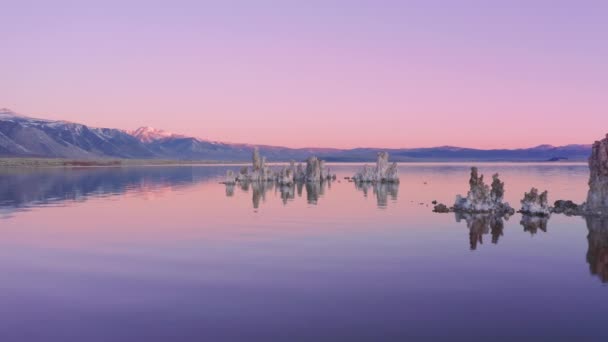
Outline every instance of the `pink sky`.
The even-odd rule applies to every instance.
[[[485,148],[524,147],[542,144],[590,143],[608,133],[608,46],[606,42],[608,2],[600,1],[269,1],[250,2],[151,1],[55,2],[25,0],[3,5],[0,63],[0,105],[27,115],[80,122],[96,126],[130,129],[145,125],[213,140],[290,146],[339,147],[375,146],[380,147],[411,147],[451,145]]]

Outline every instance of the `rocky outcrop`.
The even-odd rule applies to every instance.
[[[291,166],[289,167],[283,167],[276,176],[276,180],[279,185],[292,185],[295,181],[295,176],[293,168]]]
[[[296,164],[292,160],[289,165],[284,167],[277,173],[273,172],[270,167],[266,165],[266,158],[260,155],[258,148],[254,148],[252,156],[252,164],[251,168],[246,166],[242,167],[238,175],[229,170],[223,183],[228,184],[234,184],[237,182],[275,182],[279,185],[290,185],[299,182],[318,182],[326,180],[331,180],[336,178],[335,174],[331,174],[330,170],[323,161],[314,156],[307,159],[305,168],[301,163]]]
[[[236,181],[243,182],[258,182],[273,181],[275,178],[275,176],[271,169],[266,165],[266,161],[265,157],[260,156],[259,150],[256,146],[253,151],[252,160],[252,166],[251,170],[247,167],[242,167],[239,174],[236,178]]]
[[[322,177],[321,175],[322,171],[321,172],[322,164],[316,157],[312,156],[307,159],[306,163],[306,167],[305,178],[307,182],[316,182],[320,181]]]
[[[433,209],[433,212],[440,213],[449,213],[451,210],[445,204],[441,203],[437,204],[436,204]]]
[[[477,167],[472,167],[469,182],[469,191],[466,197],[457,195],[453,210],[458,212],[479,213],[499,213],[512,214],[514,211],[507,202],[503,202],[504,194],[504,183],[500,181],[498,174],[493,175],[493,180],[491,187],[485,184],[483,179],[483,175],[479,175]]]
[[[307,159],[305,172],[304,179],[307,182],[318,182],[326,180],[335,179],[335,175],[332,175],[329,168],[325,164],[324,160],[320,160],[316,157],[312,156]]]
[[[227,185],[232,185],[236,184],[237,178],[237,177],[232,170],[227,170],[225,180],[223,183]]]
[[[548,204],[548,192],[546,191],[539,193],[539,190],[533,187],[530,191],[524,194],[524,198],[520,201],[522,206],[519,212],[526,215],[539,216],[547,216],[551,214],[551,209]]]
[[[606,138],[600,141],[596,141],[592,147],[592,152],[589,160],[590,178],[588,183],[589,185],[589,190],[584,210],[592,214],[608,215],[608,134]]]
[[[353,180],[357,182],[388,183],[399,183],[398,168],[397,163],[389,163],[389,156],[388,152],[378,152],[376,165],[375,169],[366,164],[361,171],[353,176]]]
[[[577,204],[570,200],[556,200],[552,209],[552,213],[563,214],[568,215],[566,216],[581,215],[583,212],[583,207]]]

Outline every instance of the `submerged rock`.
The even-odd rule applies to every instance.
[[[589,185],[587,200],[584,207],[585,211],[593,214],[608,215],[608,133],[605,139],[597,141],[593,144],[591,155],[589,159],[590,178],[588,183]]]
[[[389,163],[389,156],[388,152],[378,152],[376,165],[375,169],[366,164],[360,172],[355,174],[352,179],[357,182],[369,182],[392,183],[399,183],[398,168],[397,163]]]
[[[514,211],[507,202],[503,202],[504,192],[504,183],[500,181],[498,174],[493,175],[493,180],[491,188],[483,182],[483,175],[479,175],[477,167],[472,167],[469,182],[469,191],[466,197],[462,197],[461,195],[457,195],[454,207],[454,211],[474,213],[507,213],[512,214]]]
[[[433,212],[440,213],[448,213],[450,212],[450,208],[448,208],[445,204],[441,203],[434,205],[434,207]]]
[[[539,194],[539,190],[533,187],[530,191],[524,194],[524,197],[521,201],[522,208],[518,211],[526,215],[543,216],[547,216],[551,214],[551,209],[548,205],[548,193],[549,192],[545,191]]]

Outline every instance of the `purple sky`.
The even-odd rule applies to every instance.
[[[145,125],[215,140],[294,146],[354,147],[359,146],[411,147],[449,144],[482,148],[530,146],[540,144],[590,143],[608,133],[608,1],[268,1],[56,1],[0,0],[0,105],[31,116],[71,120],[97,126],[131,129]]]

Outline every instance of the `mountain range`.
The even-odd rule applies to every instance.
[[[558,146],[544,145],[520,149],[478,149],[447,146],[424,148],[408,148],[392,149],[370,148],[339,149],[331,148],[292,148],[276,146],[224,143],[176,134],[148,127],[142,127],[132,131],[108,128],[97,128],[72,122],[41,119],[24,116],[5,108],[0,110],[0,157],[28,157],[82,159],[116,158],[127,159],[161,159],[184,160],[249,161],[253,149],[256,145],[269,161],[302,160],[314,154],[330,162],[360,162],[374,160],[377,152],[388,151],[393,161],[405,162],[410,161],[556,161],[560,160],[577,161],[586,160],[590,154],[591,145],[574,145]]]

